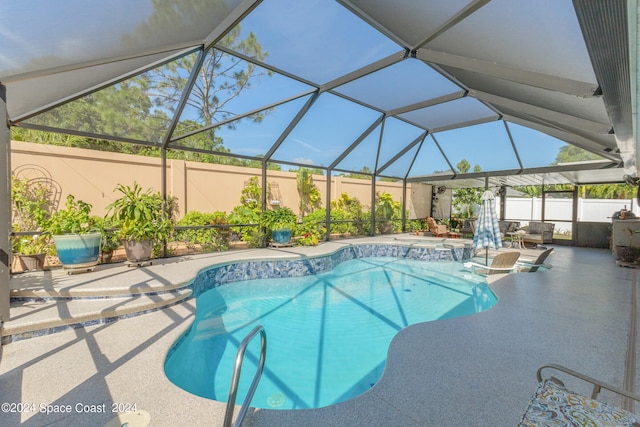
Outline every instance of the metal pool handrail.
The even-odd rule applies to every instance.
[[[260,332],[261,337],[261,342],[260,357],[257,370],[234,425],[235,427],[239,427],[248,409],[262,374],[266,355],[266,345],[267,347],[266,333],[262,325],[258,325],[246,336],[240,344],[237,353],[230,386],[229,396],[226,409],[223,427],[227,427],[231,426],[240,375],[246,349],[250,341]]]
[[[542,371],[546,369],[553,369],[574,377],[589,383],[593,386],[592,390],[591,399],[596,399],[603,388],[629,399],[640,402],[640,395],[606,383],[594,378],[570,369],[561,365],[555,364],[548,364],[540,367],[536,374],[538,382],[542,382],[543,378]],[[561,381],[554,377],[550,377],[549,379],[553,380],[563,386],[565,385]]]

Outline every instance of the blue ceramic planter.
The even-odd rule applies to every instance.
[[[53,237],[60,262],[66,268],[70,268],[87,267],[97,265],[101,240],[101,232],[95,232],[97,233],[80,234],[58,235]]]
[[[273,230],[272,233],[272,237],[274,241],[275,242],[281,244],[286,244],[290,242],[292,235],[292,233],[290,229],[282,229],[278,230]]]

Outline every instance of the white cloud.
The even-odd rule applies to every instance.
[[[304,147],[313,151],[317,152],[321,152],[323,151],[319,149],[299,139],[294,139],[295,142]]]
[[[294,159],[293,158],[293,162],[301,164],[312,165],[316,164],[315,163],[313,160],[299,157]]]

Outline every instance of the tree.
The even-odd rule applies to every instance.
[[[560,148],[555,160],[554,164],[567,163],[571,163],[583,161],[596,160],[601,159],[601,157],[595,154],[574,145],[567,144]]]
[[[341,176],[348,178],[360,179],[364,179],[371,180],[371,179],[373,172],[366,166],[365,166],[360,169],[359,173],[352,173],[344,174]]]
[[[540,197],[542,194],[542,187],[540,186],[533,185],[530,185],[526,186],[515,186],[514,189],[525,194],[530,197]]]
[[[196,64],[197,54],[192,53],[159,67],[38,115],[28,121],[35,124],[108,136],[120,136],[144,142],[159,143],[166,137],[170,121],[176,111],[191,72]],[[176,129],[177,135],[212,125],[237,113],[228,109],[229,103],[243,92],[258,84],[261,78],[270,74],[251,63],[212,48],[206,54],[194,86],[189,94],[186,107]],[[123,38],[127,44],[135,44],[138,39],[163,38],[164,34],[156,32],[159,24],[166,22],[173,26],[201,21],[210,15],[211,5],[207,4],[205,10],[197,3],[185,3],[178,9],[172,1],[154,0],[154,13],[139,27],[135,36]],[[71,136],[63,136],[24,129],[17,130],[11,135],[20,140],[145,155],[160,156],[159,148],[154,147]],[[253,33],[240,40],[240,26],[236,25],[219,43],[256,60],[263,60],[267,56]],[[229,153],[221,138],[216,136],[214,128],[181,140],[177,143],[187,148],[224,153]],[[227,156],[218,156],[187,151],[174,153],[170,151],[168,157],[237,165],[247,165],[247,161]],[[270,110],[265,110],[244,119],[259,122]]]
[[[260,69],[254,64],[232,56],[218,49],[210,49],[206,55],[188,99],[186,109],[182,116],[188,116],[190,120],[181,120],[177,130],[178,134],[193,130],[200,127],[208,127],[237,113],[227,109],[229,103],[245,91],[257,85],[262,77],[270,75],[271,72]],[[155,91],[152,95],[163,108],[174,111],[188,79],[188,73],[195,67],[196,55],[188,55],[155,70],[153,78]],[[250,33],[245,39],[239,39],[241,26],[236,26],[219,42],[224,46],[258,60],[264,60],[267,54],[263,51],[254,34]],[[223,147],[221,138],[216,138],[214,129],[205,130],[207,145],[201,148],[218,151]],[[256,122],[261,122],[267,112],[263,111],[250,116],[246,119]],[[233,123],[226,126],[233,128]]]
[[[606,184],[604,185],[588,185],[582,186],[582,194],[583,198],[604,199],[628,199],[635,198],[637,194],[637,188],[626,184]]]
[[[579,191],[583,198],[606,199],[627,199],[635,197],[637,189],[626,184],[601,184],[597,185],[584,185],[579,187]],[[568,144],[560,148],[555,160],[554,164],[567,163],[571,163],[602,159],[598,155],[573,145]],[[523,186],[513,187],[517,190],[526,194],[531,197],[541,197],[542,193],[542,185],[537,186]],[[555,190],[573,190],[573,185],[559,184],[552,187]]]
[[[460,189],[453,190],[452,201],[452,205],[461,218],[468,218],[472,217],[473,211],[473,207],[480,204],[483,191],[482,189],[474,188],[464,188]],[[468,173],[471,166],[469,162],[465,159],[462,159],[456,166],[459,173]],[[480,165],[474,165],[474,172],[480,172],[481,170]]]

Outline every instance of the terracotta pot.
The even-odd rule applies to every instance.
[[[112,259],[113,255],[113,251],[111,250],[107,251],[102,251],[100,255],[100,262],[103,263],[110,263]]]

